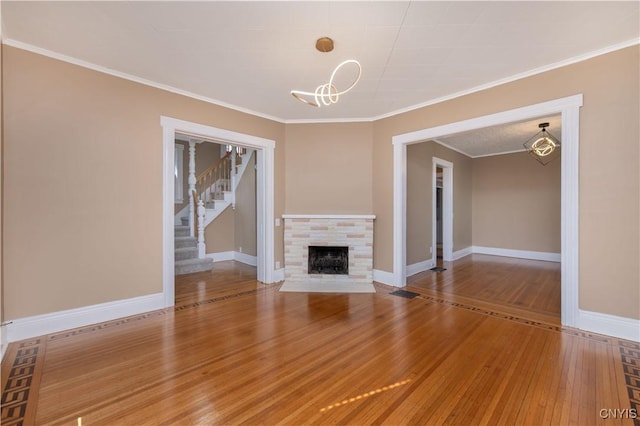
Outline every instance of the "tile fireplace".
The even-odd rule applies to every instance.
[[[284,222],[285,281],[308,282],[336,281],[358,283],[373,283],[373,222],[376,216],[370,215],[289,215],[283,215]]]

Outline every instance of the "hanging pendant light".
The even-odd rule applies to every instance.
[[[328,82],[320,85],[312,92],[297,90],[291,90],[291,95],[301,102],[316,107],[323,105],[327,106],[337,103],[341,95],[345,94],[353,88],[358,82],[361,76],[362,69],[360,63],[354,59],[350,59],[342,62],[334,69]],[[340,70],[349,67],[352,69],[354,78],[350,85],[342,90],[338,89],[334,83],[335,76]],[[328,37],[320,37],[316,43],[316,48],[319,52],[326,53],[331,52],[334,47],[334,43],[332,39]]]
[[[560,144],[559,140],[549,133],[546,129],[549,125],[549,123],[545,122],[538,125],[542,130],[535,135],[526,142],[523,145],[529,154],[533,156],[537,161],[544,165],[548,164],[560,155]]]

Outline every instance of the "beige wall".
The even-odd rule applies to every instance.
[[[636,319],[640,319],[640,272],[638,266],[640,255],[639,220],[640,211],[639,162],[639,47],[634,46],[585,61],[389,118],[374,122],[373,170],[373,200],[374,212],[377,216],[374,244],[374,269],[392,272],[393,181],[392,176],[393,154],[391,138],[396,135],[582,93],[585,102],[580,112],[580,187],[579,276],[580,284],[579,305],[581,309]]]
[[[205,228],[205,241],[207,253],[217,253],[235,251],[253,256],[257,256],[256,189],[256,157],[255,152],[245,161],[249,162],[238,184],[235,195],[236,196],[235,209],[229,207]]]
[[[580,117],[580,309],[640,319],[639,266],[640,249],[639,102],[639,50],[636,46],[479,92],[370,123],[308,124],[285,125],[155,89],[5,46],[3,50],[4,178],[4,282],[5,318],[10,319],[161,292],[162,137],[158,117],[165,115],[275,140],[275,216],[285,213],[375,213],[374,269],[392,272],[393,222],[393,157],[392,136],[581,93],[585,95]],[[276,228],[275,261],[283,261],[283,228]],[[470,216],[455,236],[461,247],[472,226]]]
[[[255,167],[256,161],[256,156],[254,152],[248,160],[247,158],[248,163],[236,190],[236,202],[234,228],[235,226],[234,237],[235,246],[234,250],[253,256],[257,256],[257,242],[256,237],[257,233],[256,212],[256,171]]]
[[[373,127],[371,123],[332,123],[328,124],[289,124],[286,128],[286,214],[372,214],[372,188],[371,179],[372,175],[371,148]]]
[[[430,250],[432,243],[432,162],[434,157],[451,162],[453,166],[453,208],[454,214],[453,231],[453,251],[460,250],[471,246],[472,238],[472,232],[471,221],[472,217],[471,174],[472,163],[470,158],[436,143],[431,141],[407,146],[407,264],[412,264],[433,258]]]
[[[5,224],[3,245],[6,310],[5,318],[13,319],[162,292],[162,135],[159,117],[167,116],[276,140],[275,215],[284,214],[283,166],[285,125],[142,85],[10,47],[3,47],[5,166],[4,218]],[[282,228],[276,228],[275,261],[283,261]]]
[[[473,245],[509,249],[560,253],[561,211],[561,163],[559,158],[544,167],[526,152],[473,159],[472,183],[473,217]]]
[[[231,251],[235,251],[235,217],[234,210],[230,207],[224,211],[212,222],[205,228],[205,235],[206,253],[218,253]]]

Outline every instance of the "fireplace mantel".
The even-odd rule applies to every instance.
[[[375,219],[375,215],[344,214],[283,214],[281,218],[288,219],[339,219],[368,219],[372,220]]]

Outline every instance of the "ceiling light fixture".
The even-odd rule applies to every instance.
[[[523,144],[526,150],[538,161],[544,166],[559,156],[560,141],[545,130],[550,124],[546,122],[538,125],[542,130],[535,135],[533,137]]]
[[[318,86],[314,92],[309,92],[297,90],[292,90],[290,93],[297,99],[302,102],[315,107],[319,107],[322,105],[328,106],[337,103],[340,96],[351,90],[359,81],[361,74],[361,65],[357,60],[349,59],[339,64],[334,70],[330,77],[329,82]],[[357,75],[351,84],[346,89],[339,91],[334,84],[334,79],[338,71],[346,65],[354,65],[357,69]]]
[[[318,86],[314,92],[309,92],[297,90],[293,90],[290,92],[295,98],[304,103],[316,107],[323,105],[328,106],[338,102],[340,96],[348,92],[356,85],[360,78],[361,74],[361,65],[357,60],[349,59],[339,64],[334,70],[330,77],[329,82]],[[334,79],[338,71],[343,67],[350,65],[355,66],[357,70],[356,76],[350,86],[340,92],[334,84]],[[316,42],[315,46],[318,51],[324,53],[331,52],[334,47],[334,43],[332,39],[328,37],[321,37]]]

